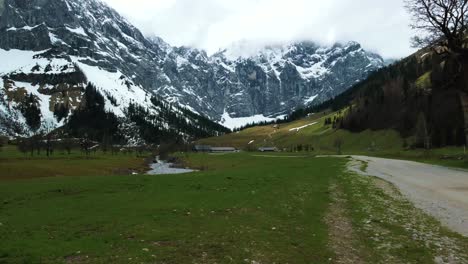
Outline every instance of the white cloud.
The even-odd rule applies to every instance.
[[[243,41],[259,44],[286,42],[297,40],[309,40],[325,43],[354,40],[359,42],[366,48],[379,53],[386,57],[402,57],[408,55],[413,51],[410,47],[409,39],[412,33],[408,25],[410,20],[403,6],[403,0],[386,1],[378,0],[224,0],[132,0],[104,0],[125,16],[147,35],[157,35],[173,45],[186,45],[204,49],[211,53],[236,42]]]

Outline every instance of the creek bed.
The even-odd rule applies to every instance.
[[[195,170],[190,169],[176,168],[172,167],[175,165],[172,163],[167,162],[160,160],[157,156],[156,161],[156,162],[150,165],[151,169],[151,170],[147,172],[147,174],[152,175],[158,175],[177,174],[181,174],[195,172]]]

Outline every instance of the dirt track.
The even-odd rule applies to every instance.
[[[396,160],[359,156],[352,156],[355,160],[367,162],[368,166],[365,174],[376,176],[394,184],[401,192],[404,195],[418,207],[442,222],[447,227],[465,236],[468,236],[468,171],[454,169],[408,161]],[[356,172],[363,173],[360,169],[360,164],[355,162],[349,167]]]

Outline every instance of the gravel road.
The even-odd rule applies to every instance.
[[[468,171],[460,170],[408,161],[386,159],[361,156],[353,156],[353,160],[364,161],[368,163],[368,168],[364,174],[375,176],[392,183],[411,201],[419,208],[423,210],[437,219],[444,225],[454,231],[468,237]],[[362,174],[363,173],[357,164],[350,169]]]

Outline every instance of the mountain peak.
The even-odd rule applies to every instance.
[[[271,118],[286,114],[299,107],[322,102],[344,91],[373,71],[383,66],[383,60],[377,55],[367,52],[356,42],[328,46],[309,41],[286,43],[255,44],[245,41],[237,43],[226,49],[210,56],[204,51],[186,47],[172,47],[159,37],[148,38],[115,11],[100,0],[73,1],[69,0],[5,0],[3,11],[0,17],[0,58],[8,63],[0,66],[0,75],[8,84],[0,89],[6,94],[11,94],[11,89],[31,92],[43,100],[41,104],[43,115],[56,125],[61,125],[52,115],[55,104],[71,101],[72,108],[78,107],[83,88],[88,81],[94,83],[106,97],[106,108],[120,116],[125,116],[126,108],[133,103],[155,111],[150,99],[155,95],[170,103],[206,116],[212,120],[219,121],[228,114],[230,119],[260,116]],[[12,103],[13,99],[7,96],[8,100],[0,103],[0,107]],[[17,60],[3,59],[17,57]],[[62,99],[60,93],[67,94]]]

